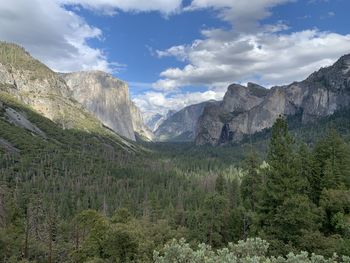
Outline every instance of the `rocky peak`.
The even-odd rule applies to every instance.
[[[250,83],[247,87],[237,84],[233,84],[229,86],[227,91],[223,99],[222,110],[226,112],[242,112],[250,109],[261,102],[264,96],[268,93],[266,89],[256,84]]]
[[[130,108],[132,119],[132,121],[134,132],[144,140],[151,141],[153,140],[154,136],[151,130],[146,126],[141,113],[140,111],[133,101],[130,101]]]
[[[343,56],[335,63],[331,66],[323,68],[315,72],[308,77],[304,82],[309,85],[317,86],[325,88],[334,91],[350,90],[350,54]]]

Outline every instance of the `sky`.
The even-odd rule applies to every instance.
[[[166,114],[168,110],[178,110],[188,105],[211,99],[221,100],[229,84],[254,82],[267,87],[286,84],[303,79],[321,67],[331,65],[341,56],[350,52],[350,19],[348,15],[350,8],[350,0],[172,0],[0,0],[0,39],[20,44],[34,56],[56,71],[63,72],[86,70],[101,70],[109,72],[118,78],[128,82],[132,99],[144,113],[146,118],[156,113]]]

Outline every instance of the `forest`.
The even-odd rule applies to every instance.
[[[281,116],[270,129],[248,138],[241,143],[216,147],[196,147],[189,143],[138,143],[126,151],[113,138],[99,134],[86,133],[76,130],[62,130],[54,123],[27,109],[20,109],[26,112],[28,118],[47,134],[47,138],[42,138],[9,123],[0,115],[0,137],[14,145],[11,151],[0,148],[0,262],[97,262],[228,262],[350,262],[350,182],[349,111],[345,110],[312,125],[300,126],[296,120],[290,120]],[[8,100],[7,104],[14,108],[21,107]]]

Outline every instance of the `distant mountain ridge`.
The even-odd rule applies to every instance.
[[[215,101],[207,101],[201,103],[188,106],[177,112],[172,114],[161,123],[154,133],[157,140],[162,141],[193,141],[196,136],[197,122],[199,118],[202,114],[205,107],[211,104],[215,104]]]
[[[198,121],[196,137],[195,141],[197,145],[201,145],[208,144],[215,145],[232,141],[240,141],[244,135],[256,133],[272,126],[277,117],[281,115],[290,116],[297,114],[301,114],[303,123],[311,122],[323,117],[331,115],[336,111],[350,106],[350,55],[344,55],[333,65],[329,67],[323,68],[309,76],[306,80],[299,82],[295,82],[289,85],[283,86],[277,86],[270,89],[265,89],[255,84],[250,83],[247,87],[236,84],[230,85],[222,102],[216,105],[212,105],[205,108]]]

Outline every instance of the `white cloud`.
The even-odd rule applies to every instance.
[[[142,112],[149,114],[147,115],[160,113],[160,114],[164,115],[170,110],[179,110],[187,106],[209,100],[221,100],[225,92],[223,89],[213,90],[202,92],[179,93],[167,94],[160,92],[150,91],[143,94],[140,94],[134,97],[133,100]]]
[[[0,40],[17,43],[25,47],[33,56],[42,61],[54,70],[62,72],[95,69],[111,72],[117,71],[126,66],[113,62],[109,62],[107,57],[101,49],[91,47],[88,42],[89,39],[102,39],[103,32],[99,29],[90,25],[81,17],[72,11],[66,9],[65,4],[84,7],[108,14],[113,14],[118,10],[138,12],[154,11],[158,11],[165,14],[171,14],[180,8],[181,4],[181,0],[149,0],[145,1],[133,0],[24,0],[3,0],[0,5]]]
[[[185,64],[182,68],[166,68],[160,75],[160,79],[153,84],[154,89],[167,93],[178,91],[169,101],[170,105],[177,105],[175,97],[183,100],[180,91],[182,87],[191,86],[199,86],[208,88],[207,94],[211,92],[218,93],[218,98],[222,95],[228,84],[233,82],[244,83],[251,81],[267,86],[285,84],[297,80],[302,80],[315,70],[332,63],[342,55],[350,51],[350,35],[345,35],[313,29],[290,33],[289,28],[284,21],[279,21],[275,24],[261,24],[261,20],[271,15],[271,9],[275,6],[295,1],[293,0],[253,0],[249,1],[233,0],[193,0],[190,6],[183,9],[189,12],[200,9],[215,9],[219,18],[224,21],[229,22],[230,28],[226,30],[218,28],[202,31],[202,38],[195,40],[189,44],[179,45],[155,52],[159,58],[166,57],[174,57]],[[194,92],[194,97],[198,96],[198,101],[205,100],[206,96]],[[151,109],[151,104],[146,106]],[[218,92],[217,87],[221,87]]]
[[[71,71],[87,69],[98,69],[108,71],[112,71],[113,65],[109,64],[105,55],[101,50],[90,47],[87,43],[88,39],[101,37],[102,33],[98,28],[88,25],[83,19],[72,12],[66,10],[54,1],[40,0],[16,0],[14,1],[2,1],[0,8],[0,39],[3,40],[17,43],[23,46],[34,56],[55,70],[60,71]]]
[[[295,1],[293,0],[253,0],[249,1],[231,0],[193,0],[190,6],[184,9],[188,11],[206,8],[217,10],[219,16],[222,20],[230,22],[231,30],[218,29],[202,30],[203,38],[195,40],[190,44],[174,46],[166,50],[156,51],[160,58],[168,56],[174,57],[186,64],[181,68],[169,68],[161,72],[159,80],[153,84],[155,89],[168,91],[175,90],[185,86],[204,86],[211,88],[219,83],[256,81],[267,86],[287,83],[296,80],[300,80],[320,67],[332,63],[340,56],[350,51],[350,35],[343,35],[330,32],[324,32],[314,29],[291,33],[286,31],[289,27],[282,21],[269,25],[258,23],[263,19],[271,15],[271,9],[277,5]]]
[[[190,45],[175,48],[178,50],[186,50],[185,54],[180,54],[180,60],[186,57],[187,65],[182,68],[168,68],[161,73],[162,78],[153,85],[158,89],[173,90],[185,86],[202,86],[211,87],[219,82],[238,82],[257,81],[264,85],[284,84],[297,80],[301,80],[314,71],[333,62],[343,54],[350,52],[350,36],[327,32],[322,32],[315,30],[306,30],[289,34],[280,32],[265,31],[254,34],[238,34],[233,31],[213,30],[203,32],[205,39],[195,41]],[[179,56],[173,52],[174,47],[162,52],[162,56]]]
[[[289,2],[293,2],[296,0],[251,0],[247,1],[237,0],[193,0],[190,6],[185,9],[190,11],[198,9],[209,8],[213,8],[214,10],[218,10],[220,18],[231,23],[235,28],[236,31],[247,32],[255,29],[258,25],[258,21],[271,15],[270,9],[275,6]]]

